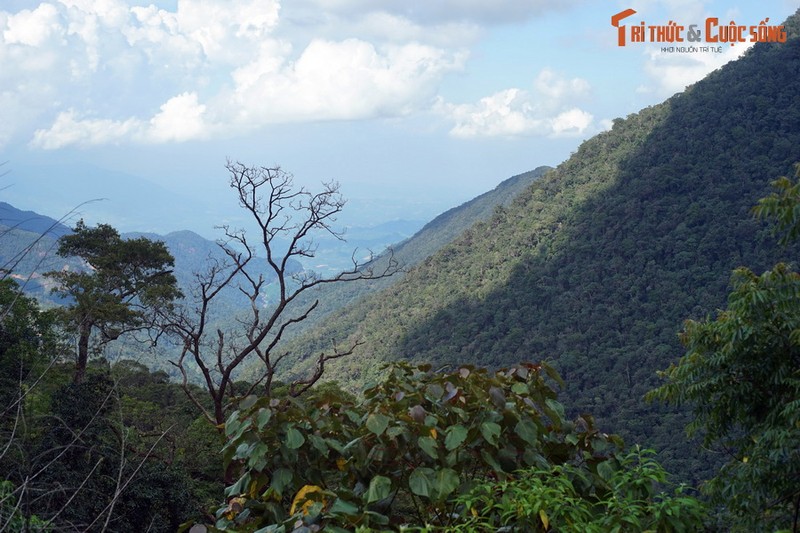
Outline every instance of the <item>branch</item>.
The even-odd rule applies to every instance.
[[[357,340],[349,349],[343,352],[339,352],[334,344],[333,349],[335,353],[328,355],[321,353],[317,361],[317,366],[312,376],[304,380],[295,380],[290,386],[289,393],[293,398],[301,395],[314,385],[323,375],[325,363],[352,354],[357,347],[363,343]]]

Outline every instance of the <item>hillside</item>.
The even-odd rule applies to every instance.
[[[750,208],[769,191],[769,181],[792,172],[792,166],[800,157],[800,42],[795,37],[785,44],[757,45],[741,59],[719,69],[680,95],[624,119],[616,119],[612,129],[586,141],[572,157],[533,185],[488,221],[476,225],[407,274],[401,282],[347,310],[295,346],[296,353],[308,354],[334,340],[359,339],[364,343],[358,352],[331,370],[330,377],[361,384],[380,375],[380,361],[402,358],[442,365],[468,363],[501,367],[523,360],[551,359],[567,381],[563,400],[576,411],[596,413],[605,429],[622,433],[626,440],[659,447],[674,470],[700,476],[708,460],[688,457],[682,433],[685,416],[642,402],[643,393],[659,383],[654,372],[667,366],[683,352],[676,335],[684,318],[705,316],[724,304],[731,269],[744,264],[760,272],[780,259],[797,257],[795,250],[779,250],[767,227],[751,219]]]
[[[441,214],[425,225],[411,237],[393,245],[391,251],[380,255],[367,266],[377,272],[385,270],[390,259],[396,261],[404,270],[392,276],[373,280],[361,280],[351,283],[328,285],[305,295],[297,303],[298,307],[307,307],[316,299],[320,303],[313,314],[307,319],[288,332],[287,338],[294,338],[324,321],[329,315],[360,299],[400,282],[407,271],[455,239],[475,223],[489,219],[499,207],[506,206],[532,183],[552,168],[546,166],[542,166],[530,171],[504,180],[493,189],[474,198]],[[349,240],[346,244],[352,252],[353,246]]]

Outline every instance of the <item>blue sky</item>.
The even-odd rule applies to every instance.
[[[659,102],[741,54],[747,45],[724,46],[722,51],[661,52],[661,44],[633,43],[619,48],[609,17],[629,7],[638,11],[629,22],[700,24],[708,17],[754,26],[767,17],[777,25],[798,8],[797,1],[685,0],[598,2],[594,0],[435,0],[184,0],[157,2],[130,0],[4,0],[0,12],[0,160],[5,161],[1,198],[20,207],[58,216],[89,196],[109,198],[80,208],[87,220],[115,222],[122,230],[168,231],[187,228],[213,236],[213,225],[240,220],[234,197],[226,190],[225,158],[266,165],[280,164],[311,188],[323,180],[338,180],[349,202],[346,222],[365,225],[398,218],[423,220],[494,187],[501,180],[544,164],[555,166],[569,156],[582,141],[607,128],[612,120]],[[168,202],[154,201],[163,192]]]

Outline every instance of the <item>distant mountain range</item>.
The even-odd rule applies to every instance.
[[[677,335],[685,318],[701,318],[724,305],[731,271],[742,264],[761,272],[780,260],[797,259],[798,249],[778,248],[769,228],[751,217],[750,208],[770,191],[769,181],[791,174],[800,155],[800,40],[794,37],[784,44],[757,44],[744,55],[668,101],[615,121],[612,129],[584,142],[571,158],[529,186],[506,207],[473,226],[409,271],[402,281],[346,307],[291,346],[300,359],[328,346],[332,338],[347,345],[357,339],[363,343],[354,355],[332,364],[328,377],[359,385],[380,377],[382,361],[405,359],[445,368],[467,363],[493,367],[507,366],[523,360],[551,359],[568,383],[562,399],[574,412],[595,414],[607,431],[622,433],[628,441],[657,447],[669,466],[686,479],[703,476],[711,461],[689,453],[683,435],[686,414],[643,403],[643,394],[660,382],[655,374],[683,354]],[[786,23],[790,37],[800,35],[797,14]]]
[[[320,247],[314,270],[323,275],[333,275],[339,272],[335,266],[347,267],[351,260],[355,243],[365,255],[371,247],[380,251],[393,243],[393,255],[388,252],[378,256],[367,266],[376,269],[384,268],[390,256],[408,269],[424,260],[476,222],[490,218],[496,210],[508,205],[514,197],[550,169],[544,166],[535,170],[507,179],[494,189],[444,213],[420,229],[420,223],[400,220],[387,222],[370,228],[350,228],[346,234],[347,242],[319,241]],[[58,301],[50,295],[51,284],[42,274],[68,266],[75,270],[83,267],[77,258],[61,258],[56,255],[58,237],[71,231],[69,227],[49,217],[30,211],[23,211],[3,202],[0,206],[0,261],[24,287],[26,291],[49,305],[58,305]],[[161,235],[155,233],[137,232],[122,233],[123,238],[145,237],[165,243],[175,259],[175,274],[186,295],[195,282],[195,273],[205,272],[209,258],[220,260],[224,257],[217,244],[191,231],[184,230]],[[318,323],[347,303],[400,281],[403,276],[402,272],[394,276],[374,281],[329,285],[298,301],[296,305],[308,305],[311,299],[320,299],[320,305],[312,316],[287,335],[291,337]],[[234,317],[238,309],[250,305],[234,286],[221,293],[216,304],[216,314],[221,317]],[[165,367],[164,354],[135,355],[136,346],[127,344],[118,350],[120,354],[171,372],[171,368]],[[292,261],[294,272],[304,269],[298,261]],[[265,267],[265,276],[268,281],[273,274]],[[365,257],[355,257],[362,262]]]
[[[49,235],[53,237],[58,238],[70,232],[70,228],[65,225],[61,222],[49,217],[30,211],[23,211],[5,202],[0,202],[0,223],[9,228],[22,230],[43,235]]]

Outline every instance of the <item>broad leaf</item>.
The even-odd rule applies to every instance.
[[[366,494],[367,502],[370,503],[387,498],[391,492],[391,479],[379,475],[372,478]]]
[[[380,436],[385,431],[388,426],[390,420],[389,417],[379,413],[371,413],[367,418],[366,422],[366,426],[370,431],[376,435]]]
[[[455,425],[448,427],[445,442],[445,446],[448,451],[455,449],[465,441],[468,433],[467,429],[461,425]]]

